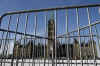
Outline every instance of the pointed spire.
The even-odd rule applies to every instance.
[[[50,19],[54,19],[54,13],[51,13],[50,15]]]
[[[50,15],[49,19],[48,24],[54,24],[54,13],[52,13],[54,12],[50,13]]]

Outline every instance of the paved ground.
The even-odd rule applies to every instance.
[[[100,60],[95,60],[97,61],[91,60],[83,60],[83,62],[80,60],[76,60],[78,61],[74,60],[70,61],[72,60],[68,61],[69,60],[57,60],[57,66],[83,66],[81,65],[86,66],[100,66]],[[13,62],[13,66],[52,66],[52,60],[45,60],[45,63],[44,60],[39,60],[41,59],[35,60],[33,61],[32,59],[28,59],[26,60],[22,60],[24,61],[20,60],[18,61],[14,60]],[[0,62],[0,66],[11,66],[11,60],[10,59],[8,60],[1,60]],[[55,64],[53,65],[56,66]],[[55,62],[55,60],[53,61]]]

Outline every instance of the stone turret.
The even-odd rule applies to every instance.
[[[52,52],[54,52],[55,40],[54,41],[55,37],[55,26],[54,15],[52,13],[51,16],[48,22],[48,39],[47,52],[47,57],[54,57],[51,55],[55,54]]]

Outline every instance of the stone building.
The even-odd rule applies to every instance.
[[[73,56],[73,44],[67,44],[69,45],[65,44],[60,44],[58,48],[57,46],[57,57],[60,58],[65,57],[66,58],[70,58],[70,60]]]
[[[14,58],[20,58],[22,55],[22,46],[17,40],[14,44],[14,47],[13,52]]]
[[[96,58],[97,56],[97,51],[96,42],[93,40],[89,40],[87,43],[83,42],[81,44],[81,46],[80,46],[78,41],[75,39],[73,45],[73,59],[81,59],[79,58],[86,59],[93,59],[95,55]],[[92,43],[93,41],[93,45],[92,47]],[[81,55],[80,57],[80,53],[81,51]],[[93,51],[94,51],[94,52],[93,53]]]
[[[29,41],[28,44],[24,45],[22,45],[18,42],[15,42],[13,52],[14,58],[32,58],[33,45],[33,42],[31,41]]]
[[[50,56],[54,57],[53,56],[55,52],[54,53],[55,40],[55,22],[53,17],[52,16],[48,22],[48,38],[47,51],[47,57],[52,57]]]
[[[33,46],[33,41],[29,41],[28,44],[27,43],[24,47],[23,53],[24,51],[23,57],[28,58],[32,58]]]
[[[81,55],[82,59],[88,59],[86,58],[90,59],[93,59],[95,55],[95,57],[97,57],[97,53],[96,42],[94,40],[90,40],[86,43],[82,43],[81,46]],[[92,47],[92,43],[93,41],[93,45]],[[93,51],[94,51],[94,52],[93,53]]]
[[[79,42],[75,39],[74,38],[73,47],[73,59],[79,59],[80,57],[80,47]]]
[[[93,56],[97,57],[97,51],[96,42],[93,40],[89,40],[87,44],[88,44],[89,51],[88,49],[87,52],[88,50],[88,54],[87,57],[88,55],[90,59],[93,58],[95,57]]]

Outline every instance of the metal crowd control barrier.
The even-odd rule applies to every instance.
[[[99,11],[100,13],[100,7],[99,9],[100,4],[96,4],[92,5],[91,4],[89,5],[71,6],[63,7],[52,8],[33,10],[26,10],[13,12],[9,12],[4,14],[0,17],[0,66],[90,66],[99,66],[100,64],[100,36],[99,38],[100,32],[99,34],[100,30],[99,28],[100,24],[99,15],[100,17]]]

